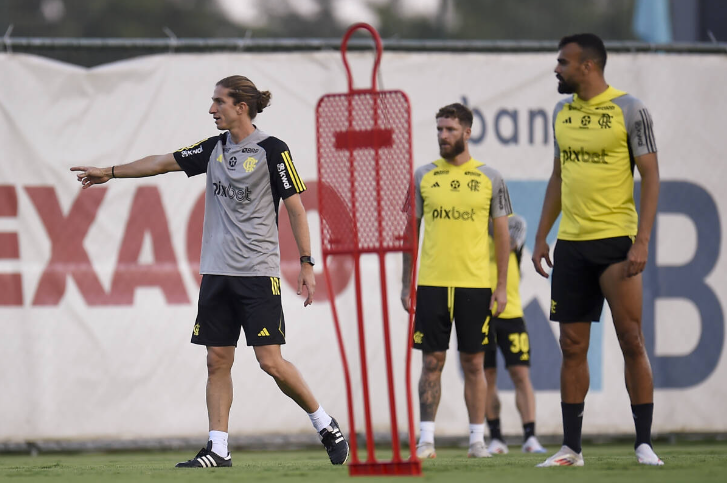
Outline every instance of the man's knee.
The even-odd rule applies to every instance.
[[[442,352],[434,352],[430,353],[424,353],[423,356],[422,373],[426,375],[439,376],[443,369],[446,356],[446,353]]]
[[[497,379],[497,369],[495,368],[485,368],[484,372],[485,374],[485,378],[488,384],[488,386],[491,386],[496,385]]]
[[[643,336],[638,324],[630,324],[629,329],[620,331],[617,335],[622,352],[625,358],[631,358],[638,357],[644,354],[645,350]]]
[[[511,366],[509,369],[509,373],[513,383],[516,388],[524,386],[529,380],[529,366],[519,365],[521,366]]]
[[[234,346],[230,351],[230,347],[209,347],[207,355],[207,370],[210,375],[227,372],[230,372],[234,361]]]
[[[280,374],[279,365],[273,361],[267,360],[260,360],[259,363],[260,368],[269,375],[273,377],[273,378],[277,378]]]
[[[462,369],[466,376],[475,376],[484,374],[484,369],[483,364],[484,354],[482,353],[471,354],[467,353],[460,353],[460,360]]]
[[[257,358],[260,368],[269,375],[277,379],[281,377],[282,371],[282,366],[284,362],[283,358],[277,354],[273,353],[263,355],[259,354]]]
[[[576,361],[586,359],[589,345],[589,340],[561,330],[561,333],[559,341],[564,361]]]

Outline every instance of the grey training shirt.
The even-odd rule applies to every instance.
[[[285,199],[306,189],[293,164],[289,149],[283,141],[257,129],[237,145],[232,142],[229,132],[209,138],[187,147],[182,148],[173,153],[175,159],[189,177],[206,172],[205,212],[200,267],[200,273],[235,276],[257,276],[280,277],[277,218],[280,199]]]

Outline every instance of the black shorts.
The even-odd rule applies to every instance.
[[[523,318],[520,317],[511,319],[493,318],[490,325],[490,335],[502,352],[507,367],[518,365],[521,366],[530,366],[530,352],[529,337],[527,331],[525,322]],[[497,368],[497,356],[496,346],[491,349],[486,351],[484,365],[485,369]]]
[[[285,343],[285,325],[280,293],[280,279],[276,277],[249,277],[214,275],[205,274],[202,278],[198,306],[198,312],[191,343],[209,346],[236,346],[243,328],[248,346],[280,345]]]
[[[453,320],[456,326],[458,350],[465,353],[479,353],[494,343],[489,338],[491,288],[466,288],[421,286],[417,288],[414,339],[413,347],[426,352],[446,351],[448,349]]]
[[[552,276],[550,320],[561,322],[596,322],[600,320],[604,299],[600,286],[599,278],[610,265],[626,260],[633,241],[627,236],[586,241],[576,241],[558,240],[555,247]]]

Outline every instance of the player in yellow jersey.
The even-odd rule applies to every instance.
[[[515,401],[522,420],[524,436],[522,451],[528,453],[545,453],[546,451],[540,444],[535,434],[535,398],[530,376],[530,342],[525,322],[519,288],[520,282],[520,262],[525,241],[527,225],[524,219],[518,215],[514,214],[507,219],[510,239],[510,250],[507,271],[507,307],[498,317],[493,317],[490,326],[490,335],[499,347],[503,355],[507,369],[515,387]],[[487,385],[486,402],[486,419],[489,427],[491,440],[488,450],[493,454],[505,454],[509,451],[501,434],[500,425],[500,402],[497,390],[497,348],[485,351],[484,366]],[[495,241],[490,236],[490,276],[492,284],[496,284],[498,273],[493,250]]]
[[[663,465],[651,446],[651,426],[653,411],[653,381],[649,360],[644,346],[641,322],[642,300],[642,272],[647,262],[649,241],[657,207],[659,188],[659,174],[655,141],[650,114],[641,101],[608,85],[603,77],[607,55],[602,40],[593,34],[578,34],[561,39],[555,72],[560,93],[572,95],[557,104],[553,118],[555,145],[554,169],[547,188],[532,259],[537,272],[548,278],[541,264],[543,258],[552,268],[551,320],[560,322],[560,344],[563,356],[561,371],[561,391],[564,438],[561,450],[538,466],[582,466],[581,433],[585,397],[589,387],[589,376],[587,358],[591,322],[599,322],[605,297],[608,302],[624,359],[626,385],[630,397],[636,430],[635,450],[638,463],[650,465]],[[557,217],[563,213],[552,263],[546,238]],[[635,165],[641,176],[640,218],[637,215],[633,195]]]
[[[497,304],[496,316],[505,309],[507,302],[506,282],[509,242],[507,216],[512,213],[507,188],[499,172],[470,157],[468,146],[473,118],[472,112],[462,104],[456,103],[441,108],[436,115],[438,139],[441,159],[417,169],[414,178],[417,232],[424,218],[424,232],[417,283],[414,347],[423,351],[423,361],[419,387],[421,430],[417,453],[420,458],[434,458],[434,423],[441,393],[441,377],[453,323],[456,324],[458,348],[464,376],[465,400],[470,422],[470,440],[468,457],[490,457],[484,441],[485,403],[484,350],[492,344],[489,335],[489,321],[493,304]],[[494,287],[490,283],[488,229],[490,218],[494,227],[495,249],[499,276]],[[410,303],[411,258],[404,255],[402,301],[407,311]]]

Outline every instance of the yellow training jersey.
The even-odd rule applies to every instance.
[[[504,311],[497,317],[501,319],[510,319],[523,317],[524,315],[520,293],[520,278],[521,276],[520,265],[522,250],[525,243],[526,229],[526,223],[524,219],[517,214],[513,214],[508,219],[508,226],[510,238],[510,248],[507,272],[507,304]],[[491,235],[489,238],[490,252],[490,272],[491,286],[495,288],[497,281],[497,266],[494,248],[494,240]],[[496,307],[492,307],[494,312]]]
[[[424,232],[419,267],[418,284],[429,286],[475,288],[490,288],[488,228],[489,219],[508,215],[512,212],[507,188],[500,174],[492,168],[472,159],[459,166],[454,166],[442,158],[415,170],[415,183],[416,217],[424,220]]]
[[[553,114],[555,146],[555,157],[560,159],[562,179],[561,192],[562,218],[557,238],[565,240],[590,240],[622,236],[636,236],[638,221],[633,197],[634,177],[634,158],[648,153],[657,152],[650,114],[641,101],[610,86],[606,91],[586,102],[574,95],[558,103]]]

